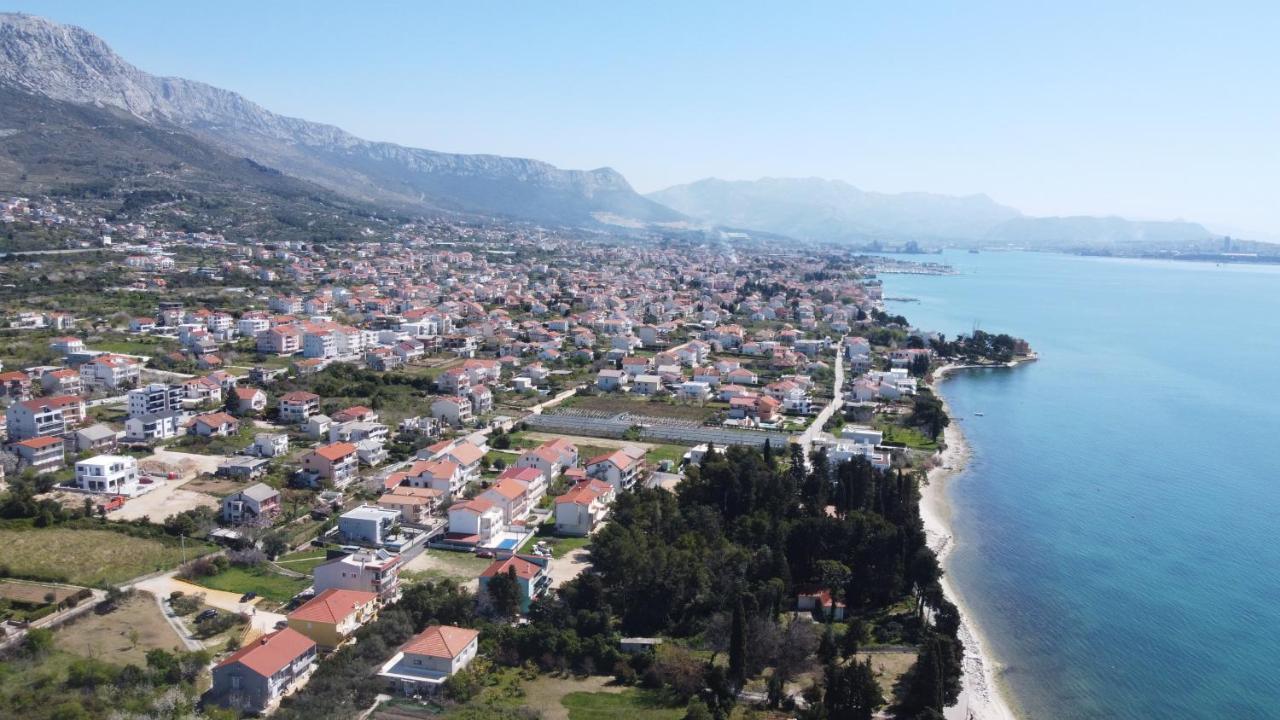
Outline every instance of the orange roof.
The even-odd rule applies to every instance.
[[[525,493],[526,487],[521,483],[511,478],[505,478],[500,480],[489,488],[486,492],[494,492],[508,500],[514,499]]]
[[[216,426],[228,423],[234,424],[238,422],[234,417],[224,412],[216,412],[197,416],[193,418],[192,423],[198,422],[202,422],[207,425],[212,426]]]
[[[299,657],[315,648],[315,643],[304,635],[288,627],[279,631],[262,637],[249,644],[219,663],[218,667],[223,667],[235,663],[240,663],[261,676],[270,677],[284,668]]]
[[[463,652],[466,647],[478,637],[479,631],[452,626],[441,625],[429,627],[409,640],[401,649],[403,653],[421,655],[438,658],[453,659]]]
[[[469,501],[452,505],[449,509],[450,513],[456,510],[468,510],[480,514],[495,507],[492,502],[479,498],[476,498]]]
[[[337,623],[353,614],[357,608],[377,600],[377,593],[336,588],[331,588],[322,592],[293,612],[288,614],[287,618],[322,623]]]
[[[492,563],[481,573],[480,577],[491,578],[499,574],[508,572],[510,568],[514,568],[518,577],[528,580],[534,578],[543,568],[539,565],[516,555],[512,555],[506,559],[496,560]]]
[[[329,461],[335,461],[356,452],[357,449],[355,445],[347,442],[337,442],[314,449],[315,454]]]
[[[308,402],[314,400],[319,400],[319,396],[315,394],[304,391],[292,391],[285,394],[279,399],[283,402]]]
[[[462,442],[457,445],[446,454],[457,460],[460,465],[469,465],[479,462],[484,454],[480,449],[473,444],[468,442]]]
[[[62,445],[64,441],[60,438],[51,436],[39,436],[15,443],[16,445],[33,449],[40,449],[56,445]]]

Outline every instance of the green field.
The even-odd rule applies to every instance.
[[[316,566],[323,563],[326,559],[326,551],[322,549],[309,549],[281,556],[274,562],[286,569],[301,573],[312,574]]]
[[[678,445],[662,444],[656,446],[647,452],[644,459],[650,464],[655,466],[664,460],[669,460],[672,464],[673,469],[679,466],[683,459],[684,454],[688,451],[688,447]]]
[[[260,567],[247,567],[232,566],[217,575],[195,579],[195,584],[212,589],[242,594],[253,591],[264,599],[279,603],[286,603],[312,583],[309,579],[287,577]]]
[[[615,718],[633,718],[639,720],[677,720],[685,715],[685,709],[672,707],[663,703],[656,694],[650,691],[638,689],[629,689],[619,693],[599,692],[574,692],[563,697],[562,704],[569,712],[569,720],[615,720]]]
[[[12,576],[65,582],[77,585],[99,587],[119,584],[144,574],[174,568],[183,561],[183,552],[178,542],[135,537],[112,531],[53,527],[36,529],[0,529],[0,566],[7,567]],[[189,540],[186,544],[187,558],[193,558],[214,550],[211,546]]]

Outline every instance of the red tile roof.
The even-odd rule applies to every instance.
[[[345,442],[338,442],[331,444],[322,446],[315,449],[314,453],[327,460],[332,462],[340,459],[357,451],[356,445]]]
[[[404,653],[440,658],[452,659],[461,654],[466,647],[478,637],[479,632],[475,630],[451,626],[442,625],[429,627],[409,640],[401,649]]]
[[[322,592],[287,616],[288,618],[312,622],[337,623],[353,614],[357,608],[368,604],[377,600],[377,594],[363,591],[334,588],[330,588]]]
[[[315,648],[315,643],[304,635],[288,627],[279,631],[262,637],[249,644],[219,663],[218,667],[224,667],[237,662],[263,677],[270,677],[287,666],[299,657]]]
[[[542,566],[513,554],[506,559],[496,560],[492,563],[481,573],[480,577],[491,578],[499,574],[507,573],[509,569],[514,568],[517,576],[526,580],[531,580],[542,570]]]

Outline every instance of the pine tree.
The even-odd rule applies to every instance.
[[[736,686],[741,686],[745,679],[746,665],[746,613],[740,596],[734,607],[731,624],[729,658],[729,678]]]

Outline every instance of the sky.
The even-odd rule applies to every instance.
[[[567,168],[614,167],[642,193],[703,178],[820,177],[845,180],[866,190],[983,194],[1033,215],[1114,214],[1137,219],[1195,219],[1216,230],[1259,239],[1280,239],[1280,3],[1089,2],[743,2],[340,2],[268,0],[183,3],[136,0],[17,2],[5,7],[79,25],[101,36],[126,59],[150,73],[187,77],[237,91],[275,112],[337,125],[361,137],[444,151],[533,157]]]

